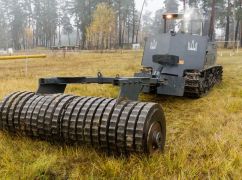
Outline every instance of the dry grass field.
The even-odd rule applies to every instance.
[[[167,139],[166,150],[164,154],[157,154],[152,157],[136,156],[125,158],[109,157],[104,154],[85,147],[72,147],[65,145],[55,145],[45,142],[39,141],[35,141],[25,137],[12,137],[5,133],[0,132],[0,179],[104,179],[108,178],[123,179],[241,179],[242,175],[242,53],[232,57],[226,55],[223,57],[219,57],[219,63],[224,66],[224,80],[222,84],[215,87],[209,95],[201,99],[196,100],[187,98],[141,95],[141,101],[151,101],[159,103],[163,106],[166,115],[167,123]],[[0,98],[14,91],[21,90],[35,91],[38,85],[38,78],[42,77],[59,76],[72,76],[95,75],[99,71],[108,76],[114,76],[118,73],[122,76],[131,76],[140,69],[141,52],[119,52],[102,54],[94,53],[69,53],[64,60],[62,54],[49,54],[47,59],[33,60],[28,60],[28,73],[25,77],[25,60],[11,61],[0,61]],[[102,85],[84,85],[80,86],[69,86],[66,93],[80,95],[114,97],[118,94],[117,89],[110,86]]]

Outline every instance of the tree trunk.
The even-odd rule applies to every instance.
[[[127,41],[129,45],[130,42],[130,18],[128,18],[128,22],[127,33]]]
[[[229,41],[229,37],[230,25],[230,17],[228,16],[225,18],[227,19],[226,22],[227,20],[226,25],[225,40],[226,42],[225,41],[224,48],[226,48],[228,47],[228,42],[227,41]]]
[[[240,20],[237,20],[236,27],[235,26],[235,31],[234,44],[234,50],[237,46],[238,41],[236,40],[238,40],[239,28]]]
[[[35,47],[38,47],[39,41],[38,36],[39,32],[38,25],[38,21],[37,23],[35,35]]]
[[[125,33],[125,27],[124,29],[125,25],[125,22],[123,22],[123,26],[122,35],[122,44],[126,43],[125,42],[125,37],[124,39]]]
[[[53,37],[53,46],[56,46],[56,41],[57,35],[56,33]]]
[[[32,48],[35,48],[35,41],[36,33],[34,29],[33,28],[33,32],[32,43],[33,44]]]
[[[79,46],[79,30],[77,26],[76,32],[77,30],[76,35],[76,46]]]
[[[132,16],[133,20],[133,26],[132,39],[132,44],[134,44],[135,32],[135,3],[133,6],[133,13],[132,11],[133,18]]]
[[[118,3],[119,3],[118,6],[118,14],[119,28],[119,46],[121,49],[122,45],[122,27],[121,12],[121,0],[119,0]]]
[[[214,28],[215,14],[215,8],[216,0],[212,0],[212,9],[210,21],[209,35],[210,41],[213,41],[214,35]]]
[[[241,19],[241,16],[239,17],[238,21],[240,21],[240,28],[238,27],[238,33],[239,33],[239,29],[240,29],[240,47],[242,47],[242,19]],[[239,1],[239,8],[240,8],[240,11],[242,9],[242,0]],[[239,26],[239,25],[238,25]],[[239,36],[239,35],[238,36]]]
[[[69,47],[71,44],[70,37],[70,33],[68,31],[68,39]]]
[[[61,34],[61,26],[59,25],[58,29],[59,33],[59,37],[58,46],[61,46],[61,37],[62,39]]]
[[[237,22],[235,32],[235,42],[237,42],[238,38],[239,28],[240,20],[237,20]]]
[[[225,41],[229,41],[230,26],[230,0],[228,0],[228,7],[226,19],[226,26],[225,37]],[[224,47],[225,48],[229,47],[228,46],[228,42],[225,42]]]
[[[83,30],[82,37],[82,49],[86,48],[85,47],[86,41],[86,29],[84,28],[81,29]]]
[[[240,45],[242,48],[242,22],[241,20],[240,27]]]
[[[136,36],[136,43],[138,43],[139,31],[141,23],[142,16],[144,8],[144,7],[146,0],[144,0],[143,3],[140,15],[139,20],[137,31]]]

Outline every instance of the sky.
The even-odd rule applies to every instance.
[[[146,11],[150,11],[154,13],[152,14],[154,14],[156,10],[161,9],[163,5],[163,0],[146,0],[147,2],[147,4],[144,9],[144,13]],[[136,2],[137,7],[138,11],[141,11],[143,2],[143,0],[135,0]]]

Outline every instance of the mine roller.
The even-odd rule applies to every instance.
[[[0,123],[1,129],[8,132],[21,134],[42,140],[57,141],[74,144],[87,145],[110,153],[127,155],[132,153],[151,154],[164,151],[166,136],[166,125],[164,113],[160,105],[156,103],[146,102],[138,102],[139,93],[147,93],[160,95],[183,96],[195,98],[199,98],[207,94],[212,87],[222,81],[222,67],[216,64],[216,47],[215,43],[209,40],[204,22],[199,14],[193,16],[185,14],[169,13],[163,15],[165,24],[163,32],[155,34],[146,40],[145,48],[142,63],[143,69],[132,77],[106,77],[99,73],[94,77],[65,77],[45,78],[39,79],[39,87],[37,92],[15,92],[6,97],[0,104]],[[92,83],[101,84],[110,84],[120,87],[120,91],[117,99],[97,97],[81,97],[63,94],[68,84],[90,84]],[[200,12],[194,10],[194,14]]]

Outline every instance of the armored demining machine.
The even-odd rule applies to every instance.
[[[91,146],[97,149],[104,150],[110,154],[127,155],[132,153],[151,154],[164,151],[166,136],[166,125],[164,113],[160,105],[155,103],[147,102],[137,102],[140,93],[148,93],[164,95],[181,96],[185,96],[193,98],[199,98],[207,94],[212,87],[222,81],[222,67],[216,64],[216,47],[215,43],[210,41],[206,32],[206,25],[196,9],[193,9],[193,13],[189,12],[184,14],[180,14],[168,13],[163,15],[164,26],[163,31],[147,39],[142,62],[143,70],[132,77],[105,77],[100,73],[95,77],[66,77],[44,78],[39,80],[39,87],[37,92],[15,92],[6,97],[0,104],[0,126],[2,130],[12,133],[18,133],[43,140],[64,142]],[[67,85],[72,84],[91,84],[89,83],[106,84],[112,84],[121,88],[117,99],[112,99],[97,97],[80,97],[63,94]]]

